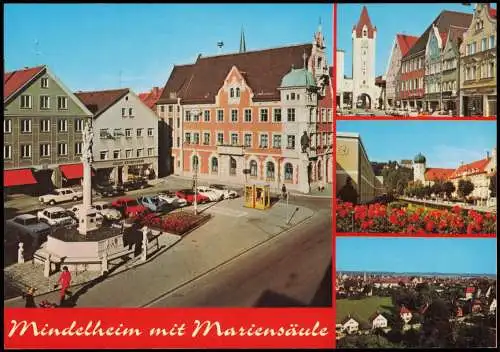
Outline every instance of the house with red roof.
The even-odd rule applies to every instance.
[[[491,8],[490,3],[477,3],[474,10],[473,17],[464,35],[464,39],[461,47],[460,70],[462,72],[460,93],[461,99],[460,104],[461,108],[460,112],[460,116],[496,116],[497,102],[497,26],[496,9]]]
[[[114,182],[121,183],[135,177],[142,177],[153,179],[158,177],[158,115],[131,90],[127,88],[98,91],[77,92],[76,95],[94,115],[93,120],[94,137],[93,144],[93,165],[96,175],[96,183]]]
[[[403,305],[402,305],[399,313],[402,320],[407,324],[410,322],[413,316],[410,310]]]
[[[460,180],[468,180],[472,182],[474,186],[474,190],[469,196],[470,199],[474,199],[479,201],[489,199],[491,195],[489,188],[492,176],[496,175],[496,148],[493,148],[491,152],[487,152],[485,158],[465,164],[462,162],[456,169],[444,168],[426,168],[426,157],[420,153],[415,157],[413,165],[414,177],[414,181],[418,181],[425,185],[430,186],[437,182],[443,182],[450,181],[454,184],[456,191]]]
[[[174,66],[157,103],[157,114],[167,121],[172,130],[172,161],[174,174],[192,178],[196,172],[200,180],[239,185],[249,182],[264,182],[277,189],[286,183],[287,189],[307,193],[322,182],[327,183],[331,182],[333,132],[330,127],[333,117],[332,106],[324,103],[323,99],[331,99],[330,74],[322,28],[313,35],[312,43],[249,51],[242,44],[240,52],[210,56],[199,55],[194,63]]]
[[[471,299],[473,298],[476,291],[475,287],[469,286],[465,288],[465,298],[466,300]]]
[[[385,75],[385,106],[389,108],[397,108],[396,99],[397,85],[398,83],[401,65],[401,59],[415,43],[419,37],[415,36],[398,33],[394,40]]]
[[[138,95],[139,99],[151,109],[156,112],[157,108],[156,109],[156,104],[161,96],[164,88],[154,87],[150,90],[152,91],[140,93]]]
[[[491,197],[489,188],[492,176],[496,175],[496,148],[493,148],[491,154],[488,151],[485,158],[465,164],[463,163],[449,176],[449,180],[453,182],[456,188],[458,188],[458,184],[460,180],[470,180],[474,185],[474,189],[469,196],[470,199],[481,200],[486,200]]]
[[[82,133],[85,123],[91,118],[92,113],[63,83],[46,65],[42,65],[4,73],[4,138],[4,189],[13,192],[46,192],[54,188],[78,185],[83,177],[83,168],[80,160],[83,146]]]

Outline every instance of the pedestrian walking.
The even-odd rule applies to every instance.
[[[282,186],[282,196],[285,201],[287,197],[287,189],[284,183]]]
[[[37,308],[34,298],[34,294],[36,290],[35,288],[31,287],[27,290],[27,292],[22,292],[22,296],[25,301],[25,308]]]
[[[71,296],[71,292],[67,289],[70,287],[71,283],[71,274],[69,271],[67,266],[64,266],[60,276],[58,280],[58,284],[54,285],[56,287],[60,285],[61,286],[60,293],[60,306],[63,306],[65,302],[65,298],[67,294]]]

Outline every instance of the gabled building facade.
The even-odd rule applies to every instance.
[[[460,88],[461,104],[462,108],[461,112],[461,116],[496,116],[497,89],[496,84],[497,78],[496,74],[497,70],[497,30],[496,9],[490,8],[489,4],[477,3],[474,13],[467,30],[461,47],[460,74],[462,83]]]
[[[223,182],[230,184],[244,184],[248,182],[266,182],[275,190],[286,184],[288,189],[308,193],[311,187],[322,180],[331,183],[331,176],[325,172],[331,168],[331,149],[322,146],[333,143],[332,131],[327,134],[320,121],[323,111],[325,123],[333,118],[332,106],[320,108],[322,100],[330,94],[330,78],[323,36],[320,28],[314,36],[313,43],[279,48],[205,57],[199,56],[194,64],[175,66],[157,103],[158,116],[167,120],[172,129],[172,158],[174,174],[191,177],[196,176],[201,180]]]
[[[439,32],[437,26],[433,24],[429,34],[425,52],[425,73],[424,80],[425,102],[425,106],[424,110],[427,111],[432,112],[441,110],[442,106],[442,94],[441,85],[442,81],[441,72],[441,64],[442,66],[441,54],[446,42],[447,34],[446,32]]]
[[[401,59],[415,43],[418,38],[419,37],[402,34],[397,34],[394,41],[389,59],[388,66],[386,72],[386,100],[387,106],[392,108],[397,106],[396,102],[397,100],[397,92],[399,89],[398,84],[401,67]]]
[[[441,12],[418,39],[409,51],[403,57],[401,61],[401,70],[399,86],[400,88],[398,98],[401,107],[415,109],[419,111],[424,111],[426,107],[424,79],[426,73],[425,64],[426,50],[430,35],[437,30],[438,33],[447,33],[450,26],[454,26],[467,28],[472,20],[472,15],[470,14],[445,10]]]
[[[466,28],[453,26],[451,26],[446,36],[447,40],[442,53],[441,80],[441,89],[442,109],[454,116],[459,116],[459,98],[458,96],[460,79],[459,74],[458,63],[460,58],[460,54],[459,50]]]
[[[93,162],[92,166],[95,171],[95,182],[99,183],[109,181],[117,183],[125,182],[131,177],[137,176],[152,179],[157,177],[158,173],[158,118],[155,112],[145,104],[141,100],[130,88],[112,90],[84,92],[79,92],[75,94],[94,115],[93,124],[94,137],[93,142]]]
[[[4,187],[9,188],[30,186],[30,190],[37,192],[46,192],[55,187],[78,185],[83,177],[83,168],[81,163],[82,147],[82,133],[86,122],[91,118],[92,114],[82,103],[51,71],[46,65],[4,73]]]

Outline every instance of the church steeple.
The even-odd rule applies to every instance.
[[[240,47],[239,52],[242,53],[246,52],[246,45],[244,31],[242,26],[240,40]]]

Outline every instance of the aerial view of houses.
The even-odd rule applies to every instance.
[[[365,120],[361,121],[337,121],[337,170],[336,197],[337,231],[350,233],[365,232],[419,234],[496,234],[496,206],[497,150],[496,121],[381,121]]]
[[[332,42],[332,4],[298,5],[205,5],[197,7],[164,4],[80,5],[10,4],[5,11],[4,76],[4,282],[6,305],[23,306],[27,292],[36,292],[36,301],[56,301],[57,306],[239,306],[268,305],[271,296],[290,305],[331,305],[331,217],[333,127]],[[61,275],[72,274],[73,296],[52,288]],[[285,285],[289,276],[300,278],[310,289],[302,290]],[[210,16],[214,24],[200,31],[191,24]],[[236,276],[248,281],[248,269],[255,272],[252,285],[242,285],[230,278]],[[302,243],[312,242],[314,255],[302,251]],[[272,267],[275,274],[271,285],[264,267]],[[232,276],[211,270],[224,264]],[[235,260],[248,250],[250,261]],[[281,23],[274,18],[276,12],[286,14]],[[73,41],[85,31],[85,39]],[[265,245],[273,237],[273,246]]]
[[[497,116],[496,54],[497,28],[496,5],[484,3],[450,3],[443,4],[341,4],[338,8],[339,16],[337,33],[338,45],[336,50],[337,60],[337,110],[340,115],[445,116]],[[347,64],[352,59],[352,72]],[[412,21],[407,20],[410,13]]]
[[[494,347],[496,343],[496,311],[497,297],[495,239],[444,239],[366,238],[337,238],[336,316],[337,348],[350,348],[445,347],[449,348]],[[381,251],[391,251],[391,258],[380,259]],[[435,255],[443,256],[441,261],[429,261]],[[442,254],[440,247],[445,245],[447,254]],[[409,252],[419,252],[415,256]],[[362,267],[370,269],[362,272]]]

